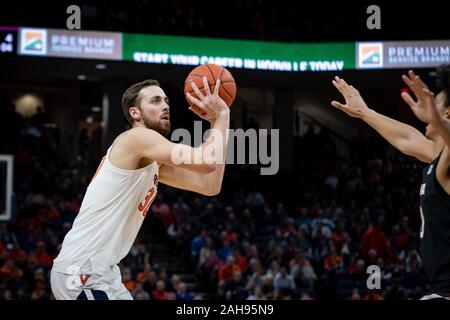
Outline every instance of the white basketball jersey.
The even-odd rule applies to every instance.
[[[145,167],[134,170],[126,170],[115,167],[109,160],[109,148],[87,189],[78,214],[71,229],[65,237],[60,253],[54,261],[54,270],[61,273],[76,275],[77,274],[94,274],[101,275],[108,272],[128,254],[151,204],[156,196],[158,181],[158,163],[155,161]]]

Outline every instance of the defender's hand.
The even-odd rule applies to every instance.
[[[340,79],[340,78],[336,76],[332,83],[339,91],[343,96],[345,100],[345,104],[335,101],[330,102],[334,107],[343,111],[349,115],[358,118],[362,118],[370,112],[370,109],[369,109],[359,93],[359,91],[352,86],[347,84],[344,79]]]
[[[411,69],[408,73],[408,76],[404,75],[403,74],[402,78],[405,83],[412,91],[417,99],[417,101],[414,100],[409,93],[405,92],[402,93],[401,96],[406,103],[407,103],[418,119],[428,124],[437,125],[441,119],[441,115],[438,110],[435,101],[434,95],[428,88],[425,83],[421,80],[419,76],[415,75]]]

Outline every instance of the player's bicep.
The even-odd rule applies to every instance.
[[[203,160],[194,158],[200,154],[195,148],[186,145],[173,143],[154,130],[143,128],[134,128],[132,134],[130,141],[133,145],[139,157],[154,160],[166,165],[183,167],[194,171],[203,172],[210,172],[215,170],[215,165],[204,162]]]
[[[436,152],[434,142],[428,139],[423,135],[417,131],[417,133],[407,139],[404,140],[403,145],[400,149],[405,154],[412,156],[421,161],[427,163],[431,163],[436,156]]]

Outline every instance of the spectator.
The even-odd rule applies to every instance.
[[[50,269],[53,263],[53,259],[50,256],[46,251],[46,246],[44,242],[39,240],[36,246],[36,250],[34,254],[37,264],[48,269]]]
[[[178,301],[188,301],[193,300],[194,297],[189,293],[188,293],[186,289],[186,285],[184,282],[180,282],[177,288],[176,299]]]
[[[171,282],[169,287],[168,290],[171,291],[176,292],[178,291],[178,287],[181,281],[179,276],[175,274],[173,274],[171,278]]]
[[[384,233],[381,229],[381,219],[368,229],[365,233],[362,239],[361,244],[361,252],[364,257],[368,257],[369,250],[373,249],[377,252],[379,256],[384,257],[388,252],[389,245],[386,237]]]
[[[131,292],[133,292],[136,283],[135,281],[132,277],[131,269],[128,267],[123,267],[125,268],[121,268],[122,277],[122,281],[126,288]]]
[[[240,267],[235,263],[235,258],[231,255],[227,257],[226,264],[222,265],[219,270],[218,278],[220,282],[226,282],[224,281],[229,280],[233,277],[233,273],[237,271],[241,271]]]
[[[361,300],[361,298],[358,288],[354,288],[352,291],[351,297],[350,300]]]
[[[150,300],[150,296],[143,288],[142,284],[137,282],[132,292],[131,293],[134,299],[137,300]]]
[[[274,280],[273,285],[275,289],[279,289],[282,293],[289,293],[287,294],[293,293],[296,287],[295,282],[292,277],[292,276],[287,274],[287,272],[286,268],[282,267],[280,270],[275,276]]]
[[[152,300],[169,300],[169,295],[167,291],[165,291],[165,284],[163,280],[158,280],[156,284],[156,289],[152,291],[152,295],[151,296]]]
[[[252,294],[247,297],[247,300],[267,300],[260,286],[256,286],[254,289]]]
[[[191,247],[191,255],[194,262],[198,262],[201,249],[206,245],[207,230],[202,230],[201,233],[197,237],[192,240]]]

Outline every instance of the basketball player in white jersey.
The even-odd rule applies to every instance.
[[[142,223],[157,192],[158,182],[182,189],[210,196],[220,193],[224,172],[227,144],[226,132],[229,127],[229,108],[217,93],[221,80],[217,80],[214,92],[211,92],[206,77],[204,80],[205,95],[192,83],[197,98],[187,94],[192,106],[190,109],[201,118],[210,122],[213,130],[207,140],[199,147],[192,147],[173,143],[164,137],[170,132],[170,115],[169,100],[156,80],[147,80],[133,85],[126,90],[122,98],[122,105],[125,116],[131,128],[117,137],[106,153],[88,187],[79,212],[70,231],[66,235],[60,252],[55,260],[51,273],[51,287],[56,300],[127,300],[132,299],[130,292],[123,286],[118,264],[128,253],[138,233]],[[201,160],[180,162],[172,156],[173,148],[191,156],[200,155]],[[220,161],[203,150],[211,150],[212,144],[215,154],[223,155]],[[216,141],[221,141],[218,151]]]

